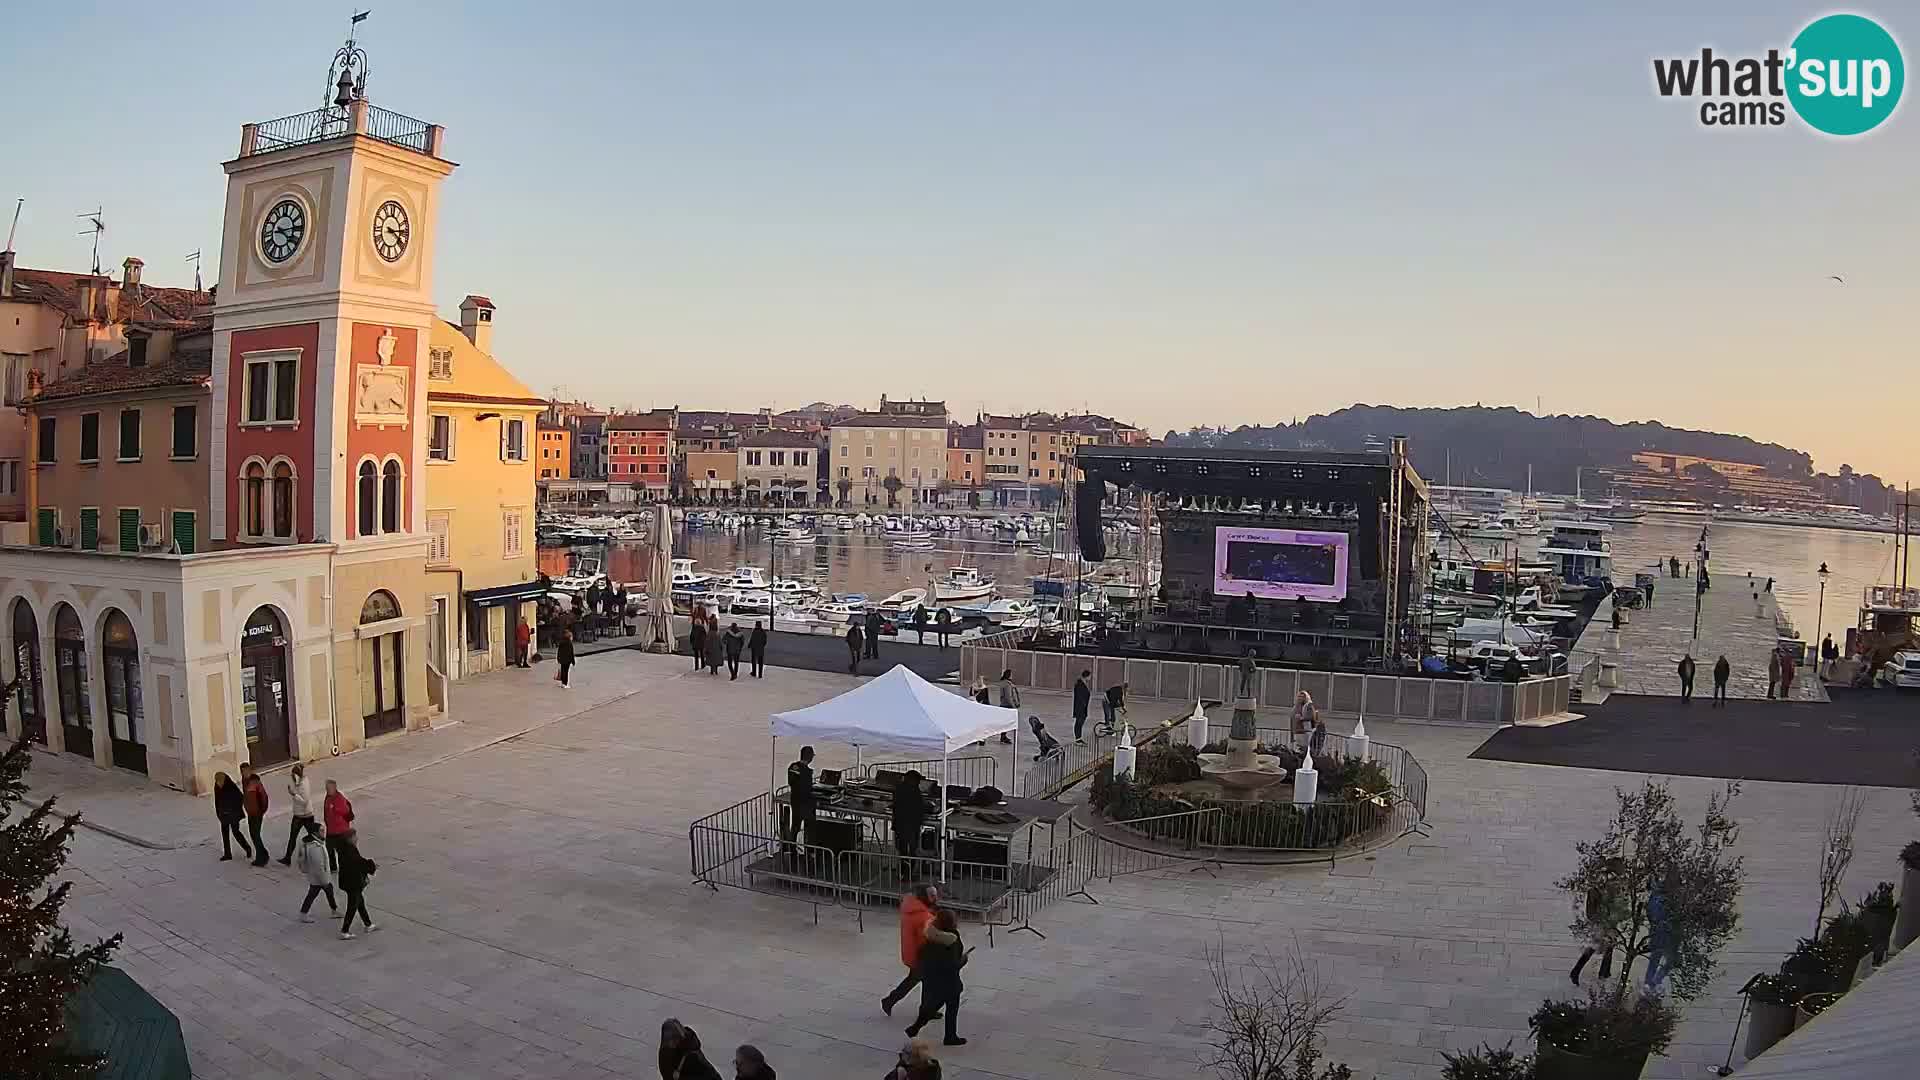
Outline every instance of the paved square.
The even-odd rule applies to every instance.
[[[896,932],[884,914],[858,932],[851,918],[829,910],[816,928],[806,905],[689,884],[687,822],[765,788],[769,766],[767,713],[824,698],[852,684],[842,675],[771,669],[765,682],[692,675],[683,659],[619,653],[584,660],[567,692],[540,671],[501,673],[455,687],[456,726],[391,742],[314,768],[351,789],[368,854],[382,866],[367,896],[382,932],[343,943],[332,926],[296,921],[303,885],[294,870],[218,862],[211,807],[46,754],[37,758],[32,780],[104,825],[171,849],[141,848],[89,831],[76,843],[70,916],[77,933],[126,932],[122,964],[181,1016],[199,1078],[652,1077],[658,1022],[676,1014],[697,1029],[717,1062],[741,1041],[761,1045],[785,1080],[842,1080],[880,1075],[904,1036],[876,1005],[898,976]],[[941,1055],[950,1076],[1075,1080],[1193,1077],[1209,998],[1203,950],[1301,947],[1348,999],[1329,1051],[1369,1075],[1435,1077],[1442,1050],[1524,1037],[1526,1013],[1544,996],[1569,991],[1571,901],[1551,885],[1632,775],[1468,759],[1486,731],[1368,724],[1374,738],[1406,745],[1429,769],[1431,834],[1337,866],[1144,875],[1091,885],[1100,906],[1055,903],[1035,920],[1049,939],[976,935],[961,1026],[973,1044]],[[1712,995],[1689,1009],[1677,1043],[1646,1075],[1697,1078],[1724,1054],[1742,980],[1776,962],[1813,921],[1817,840],[1833,788],[1750,782],[1736,804],[1749,871],[1740,930]],[[1847,895],[1895,875],[1895,851],[1920,831],[1901,791],[1871,791]],[[1716,782],[1681,778],[1674,785],[1695,811]],[[1063,717],[1066,700],[1033,694],[1028,710]],[[820,747],[826,766],[850,759],[844,747]]]

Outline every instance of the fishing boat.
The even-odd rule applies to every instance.
[[[890,595],[879,604],[877,610],[884,616],[892,617],[897,621],[902,618],[911,616],[913,612],[926,605],[927,591],[923,588],[907,588]]]
[[[772,614],[773,602],[768,592],[762,591],[735,593],[726,613],[735,615],[752,616],[768,616]]]
[[[771,584],[771,590],[777,602],[791,605],[815,594],[818,590],[809,583],[794,579],[776,578]]]
[[[766,593],[771,587],[771,583],[765,571],[756,566],[743,564],[735,567],[731,574],[724,583],[725,587],[738,591],[747,591],[758,590]]]
[[[714,575],[698,571],[692,558],[673,558],[670,563],[671,569],[670,588],[675,590],[702,591],[711,586],[715,579]]]
[[[973,617],[997,624],[1016,623],[1035,614],[1039,608],[1035,601],[1027,598],[1000,598],[983,605],[956,609],[956,613],[965,617]]]
[[[797,527],[787,527],[774,530],[770,537],[774,543],[798,546],[815,544],[817,539],[816,535],[809,529]]]
[[[893,541],[891,547],[897,550],[924,551],[933,550],[937,547],[935,543],[929,536],[921,535]]]
[[[949,567],[945,579],[935,583],[933,595],[936,602],[943,604],[951,604],[982,600],[991,597],[996,589],[994,579],[982,577],[977,567]]]
[[[552,591],[573,595],[584,593],[597,585],[604,586],[610,583],[607,575],[601,572],[602,561],[597,558],[584,557],[578,559],[571,571],[560,578],[552,579],[550,587]]]

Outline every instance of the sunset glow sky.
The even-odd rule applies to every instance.
[[[908,396],[945,397],[956,411],[1091,408],[1152,428],[1273,422],[1353,404],[1504,404],[1735,432],[1811,451],[1817,464],[1919,481],[1920,341],[1920,103],[1909,100],[1881,131],[1845,142],[1789,126],[1718,131],[1652,90],[1652,57],[1779,48],[1826,6],[1757,2],[1739,16],[1663,14],[1670,5],[1635,2],[1547,17],[1538,5],[1478,5],[1476,14],[1370,16],[1271,3],[909,5],[823,1],[806,4],[378,4],[363,30],[375,103],[445,125],[458,170],[445,186],[435,291],[448,318],[468,291],[499,304],[495,351],[533,387],[620,405],[742,409]],[[89,254],[74,214],[105,205],[107,266],[138,254],[152,283],[189,283],[186,252],[218,247],[224,175],[241,125],[318,106],[345,5],[71,5],[10,10],[4,56],[13,87],[0,213],[27,198],[16,245],[22,265],[83,271]],[[1915,61],[1920,22],[1873,8]]]

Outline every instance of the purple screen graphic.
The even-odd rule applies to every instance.
[[[1349,537],[1346,533],[1274,529],[1222,527],[1216,528],[1214,593],[1227,598],[1251,594],[1258,598],[1336,602],[1346,597],[1349,557]]]

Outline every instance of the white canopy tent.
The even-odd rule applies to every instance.
[[[1017,770],[1019,713],[1015,709],[984,705],[933,685],[904,666],[896,667],[839,696],[806,708],[773,714],[770,728],[775,743],[783,736],[856,745],[874,745],[940,754],[942,795],[940,818],[941,881],[946,879],[946,809],[947,761],[953,751],[1010,731],[1014,738],[1014,762]]]

